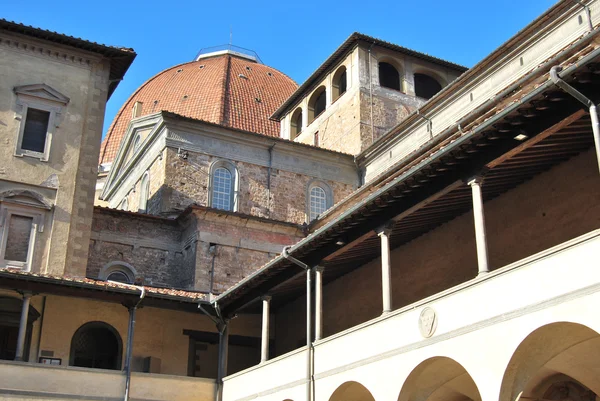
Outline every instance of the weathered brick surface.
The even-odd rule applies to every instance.
[[[283,247],[297,242],[302,236],[301,230],[296,226],[268,221],[254,220],[204,209],[194,210],[176,220],[161,219],[112,210],[95,208],[87,269],[87,277],[97,278],[102,268],[111,262],[126,262],[135,268],[138,281],[150,285],[221,292],[238,282],[273,258]]]
[[[308,184],[316,178],[279,169],[271,169],[271,182],[270,197],[267,184],[268,178],[268,168],[245,162],[236,162],[235,164],[239,172],[240,181],[238,199],[238,212],[255,216],[301,224],[306,221],[306,196]],[[151,195],[155,204],[162,204],[162,211],[182,210],[191,204],[207,205],[209,192],[209,168],[215,157],[189,151],[187,160],[178,159],[175,149],[167,149],[165,160],[165,180],[163,185]],[[323,180],[332,189],[334,202],[341,200],[353,191],[352,185],[340,183],[329,180]],[[154,182],[154,187],[159,186]]]
[[[184,258],[181,249],[181,229],[177,222],[143,217],[136,217],[128,213],[120,213],[95,209],[92,228],[92,237],[89,247],[89,259],[87,267],[87,277],[97,278],[102,267],[111,262],[126,262],[135,268],[140,282],[150,285],[188,288],[194,274],[182,263]]]

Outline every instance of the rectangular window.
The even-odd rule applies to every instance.
[[[31,108],[28,108],[25,123],[21,145],[21,149],[39,153],[44,153],[45,149],[47,135],[50,116],[50,112]]]
[[[33,217],[11,214],[9,217],[5,252],[4,259],[8,261],[22,262],[25,263],[28,261],[28,257],[33,224]]]

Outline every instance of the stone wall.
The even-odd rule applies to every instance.
[[[245,162],[233,162],[238,170],[240,180],[238,198],[238,212],[250,215],[299,224],[306,222],[306,196],[309,183],[316,178],[306,175],[273,168],[270,174],[270,192],[267,185],[269,171],[267,167]],[[166,150],[165,181],[161,188],[152,194],[152,197],[160,198],[165,212],[184,209],[191,204],[207,205],[209,193],[209,171],[211,163],[219,159],[209,155],[192,152],[188,152],[187,161],[177,157],[176,150],[170,148]],[[353,191],[353,185],[327,180],[322,180],[332,189],[334,202],[341,200]]]
[[[542,174],[485,204],[485,211],[490,267],[496,269],[593,230],[600,228],[600,206],[596,200],[600,197],[600,190],[595,152],[590,150]],[[471,279],[478,274],[472,212],[469,212],[392,251],[392,274],[393,308],[397,309]],[[324,336],[328,336],[381,315],[382,308],[380,259],[379,258],[339,278],[325,286],[323,295],[324,321]],[[277,333],[287,333],[276,337],[277,355],[297,347],[304,342],[305,299],[300,298],[278,310],[275,319]]]
[[[294,244],[304,236],[299,226],[260,219],[202,208],[191,210],[175,220],[108,209],[95,208],[89,251],[90,255],[86,275],[91,278],[98,278],[102,269],[111,263],[122,262],[135,268],[137,282],[148,285],[190,289],[220,293],[246,277],[281,252],[284,246]]]
[[[136,216],[132,214],[96,208],[94,214],[91,239],[89,245],[89,258],[86,275],[91,278],[97,278],[100,271],[103,267],[112,262],[124,262],[134,267],[137,273],[137,281],[147,285],[186,288],[190,288],[193,281],[193,270],[185,267],[181,239],[181,228],[177,222],[168,220],[143,216]]]
[[[51,177],[54,186],[58,188],[55,207],[52,215],[51,234],[40,236],[40,240],[55,245],[50,247],[36,245],[36,249],[45,249],[44,255],[35,255],[31,270],[37,272],[46,272],[58,275],[67,274],[82,277],[85,273],[97,169],[97,161],[108,88],[109,63],[97,56],[80,50],[48,43],[31,38],[0,32],[0,94],[0,136],[2,143],[0,147],[0,180],[12,181],[32,185],[39,185]],[[23,109],[17,102],[15,87],[45,83],[70,99],[56,119],[56,125],[47,162],[29,156],[15,157],[15,153]]]

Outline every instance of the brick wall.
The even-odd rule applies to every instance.
[[[308,184],[314,177],[278,169],[271,169],[271,185],[270,198],[267,185],[268,171],[266,167],[244,162],[235,162],[240,178],[238,201],[238,212],[255,216],[301,224],[305,222],[306,194]],[[163,211],[176,210],[181,210],[193,203],[206,206],[208,202],[209,180],[208,174],[211,163],[217,159],[207,155],[192,152],[188,152],[187,160],[178,159],[175,149],[167,149],[165,161],[165,182],[152,196],[160,198],[163,206]],[[329,180],[323,180],[332,190],[335,203],[347,196],[353,189],[352,185],[340,183]]]

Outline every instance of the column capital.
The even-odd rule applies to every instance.
[[[260,297],[261,301],[265,301],[270,302],[272,298],[273,297],[269,295],[265,295]]]
[[[325,267],[321,265],[316,265],[318,266],[313,267],[313,270],[316,272],[322,273],[325,269]]]
[[[34,295],[33,292],[25,290],[21,291],[17,291],[22,295],[23,298],[30,298]]]
[[[387,236],[391,235],[392,230],[393,230],[394,223],[393,221],[389,221],[374,230],[380,238],[383,235]]]
[[[482,185],[484,181],[484,176],[482,175],[478,175],[470,177],[466,180],[467,184],[472,187],[472,186],[477,185]]]

